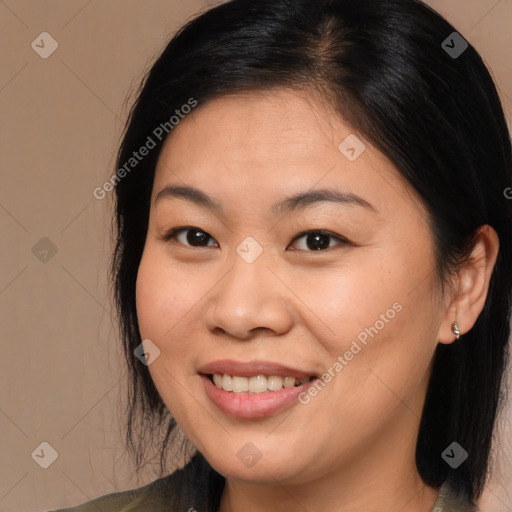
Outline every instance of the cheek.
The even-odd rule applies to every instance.
[[[406,248],[398,240],[383,246],[359,250],[347,267],[331,273],[324,281],[323,294],[315,293],[315,307],[324,313],[324,319],[334,333],[337,339],[352,339],[374,327],[381,333],[398,329],[401,325],[429,321],[432,305],[432,295],[435,284],[433,278],[433,266],[428,238],[424,237],[424,244],[419,243],[415,248]],[[310,290],[319,290],[312,281],[305,285]]]
[[[136,304],[139,327],[142,337],[157,340],[172,337],[172,331],[179,319],[183,317],[192,306],[194,298],[191,287],[185,282],[183,273],[178,272],[160,255],[158,250],[149,244],[145,250],[138,271],[136,287]]]
[[[204,338],[204,325],[198,313],[201,301],[208,290],[206,277],[175,264],[171,264],[165,250],[150,242],[146,246],[138,271],[136,287],[136,304],[139,328],[142,339],[150,339],[160,350],[159,358],[148,368],[156,385],[164,396],[166,403],[170,405],[168,397],[172,397],[181,393],[180,383],[196,376],[192,360],[198,349],[197,340]]]
[[[159,322],[163,323],[164,318],[162,307],[167,303],[162,301],[162,297],[165,293],[163,283],[158,284],[160,271],[158,264],[152,260],[150,253],[145,249],[138,271],[136,286],[136,303],[138,323],[142,339],[149,338],[153,340],[159,338],[158,333],[162,327]]]
[[[148,368],[152,379],[167,407],[173,411],[173,416],[181,417],[180,411],[181,405],[188,398],[183,395],[183,383],[189,376],[191,366],[187,362],[190,357],[191,343],[184,342],[194,335],[189,330],[185,333],[183,329],[195,299],[190,287],[179,281],[181,275],[182,280],[186,279],[183,273],[176,272],[157,248],[148,243],[145,249],[138,271],[136,287],[136,302],[138,321],[141,338],[151,340],[160,350],[159,356]]]
[[[402,396],[417,388],[428,367],[436,344],[435,336],[437,317],[437,307],[432,299],[435,285],[434,273],[427,270],[431,267],[428,248],[418,251],[404,252],[396,251],[387,253],[382,250],[378,259],[369,252],[352,265],[324,276],[308,277],[296,281],[297,295],[304,298],[312,313],[305,315],[304,320],[309,317],[309,329],[321,343],[321,354],[327,371],[335,375],[333,388],[336,396],[343,395],[356,410],[361,396],[374,400],[376,409],[382,409],[381,405],[396,400],[385,384]],[[380,383],[379,376],[385,383]]]
[[[366,329],[377,323],[378,330],[388,330],[389,325],[399,316],[397,310],[402,309],[406,301],[405,262],[395,259],[392,265],[382,259],[376,261],[369,250],[365,255],[362,250],[358,255],[340,267],[327,273],[317,274],[306,273],[295,281],[293,288],[307,305],[312,314],[306,316],[311,319],[310,329],[315,331],[318,338],[323,340],[323,344],[328,353],[334,356],[349,349],[351,341],[359,337],[364,342]]]

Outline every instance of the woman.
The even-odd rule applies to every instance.
[[[168,448],[180,430],[196,452],[185,467],[140,489],[104,496],[68,511],[265,511],[472,511],[484,488],[510,329],[512,203],[505,194],[512,184],[511,142],[494,83],[477,53],[451,25],[418,0],[233,0],[206,12],[180,29],[150,70],[130,116],[111,182],[115,185],[117,242],[112,267],[126,356],[131,375],[128,441],[139,464],[153,441],[160,452],[163,472]]]

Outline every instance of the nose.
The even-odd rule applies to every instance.
[[[210,292],[205,314],[205,325],[214,334],[223,333],[239,340],[249,340],[263,333],[269,336],[282,335],[289,331],[293,324],[293,304],[291,299],[293,295],[276,271],[270,268],[267,261],[261,257],[252,263],[248,263],[236,255],[232,268]]]

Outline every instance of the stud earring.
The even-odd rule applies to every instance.
[[[461,339],[460,338],[460,330],[457,321],[456,321],[452,323],[451,329],[454,334],[455,334],[457,340]]]

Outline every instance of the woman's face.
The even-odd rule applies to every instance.
[[[361,471],[378,461],[414,463],[414,446],[433,355],[445,313],[434,268],[433,243],[426,213],[410,186],[404,183],[391,163],[368,142],[355,139],[352,129],[317,100],[286,90],[228,96],[199,106],[177,124],[162,150],[156,170],[147,239],[137,279],[137,308],[141,333],[153,360],[148,369],[164,402],[184,432],[215,469],[230,478],[260,482],[303,483],[349,467]],[[165,237],[173,229],[182,227],[171,237]],[[199,191],[185,193],[188,186]],[[304,193],[303,199],[288,199]]]

